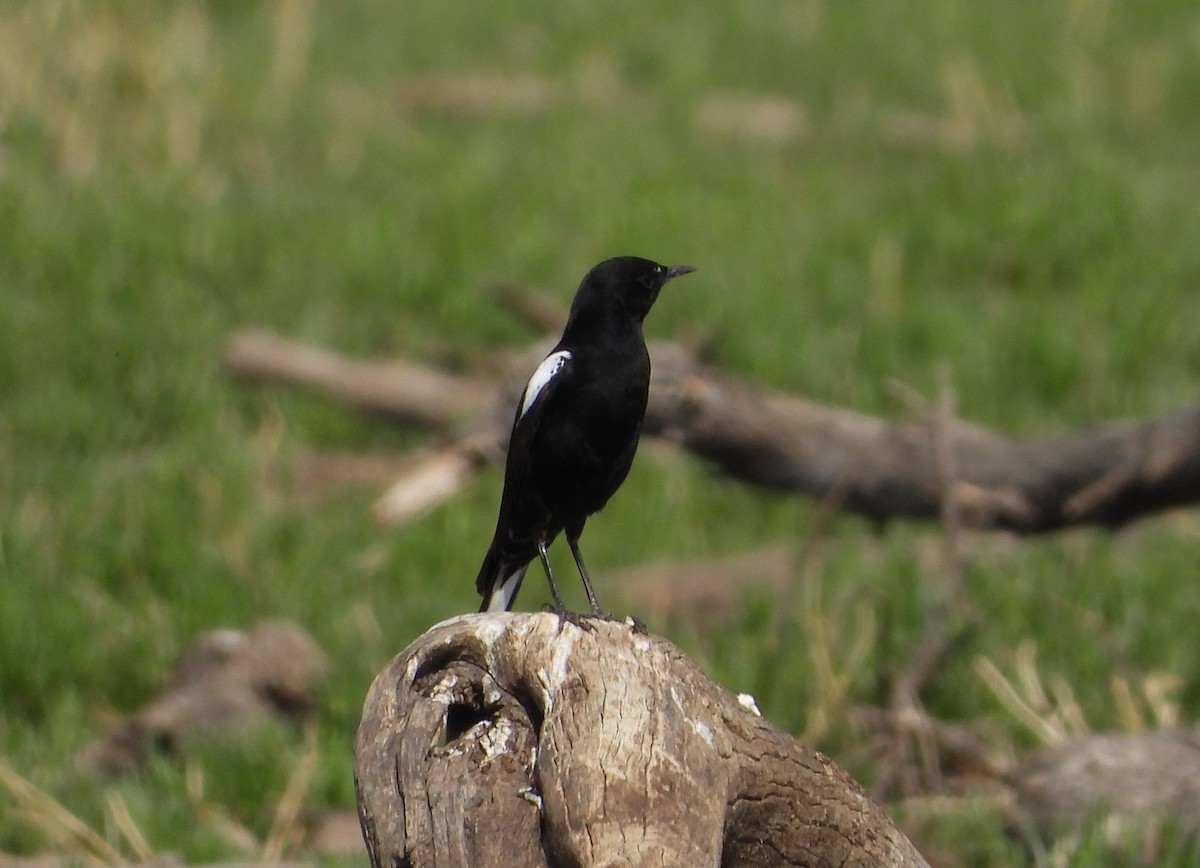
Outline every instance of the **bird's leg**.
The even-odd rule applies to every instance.
[[[606,619],[610,617],[601,608],[598,602],[581,554],[576,536],[568,535],[567,540],[583,582],[586,593],[591,606],[593,616]]]
[[[552,610],[559,618],[559,631],[561,632],[564,623],[569,623],[582,630],[590,632],[593,628],[588,625],[581,616],[567,609],[560,597],[553,577],[545,542],[539,539],[538,546],[539,556],[545,570],[554,602]]]
[[[603,611],[598,602],[581,554],[578,544],[578,534],[568,534],[567,539],[583,582],[592,610],[591,617],[601,620],[614,621],[623,620]],[[635,616],[628,616],[627,620],[635,633],[647,634],[648,630],[643,622]]]
[[[556,610],[560,612],[566,611],[556,586],[548,556],[546,544],[544,540],[538,540],[537,544],[538,554],[546,574]]]

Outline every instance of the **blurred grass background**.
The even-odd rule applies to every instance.
[[[585,269],[608,255],[632,253],[701,269],[660,301],[647,326],[652,337],[699,330],[713,338],[723,367],[763,383],[874,414],[904,415],[890,380],[931,395],[944,365],[965,418],[1018,434],[1055,431],[1111,417],[1152,415],[1195,400],[1200,341],[1195,315],[1200,287],[1200,11],[1191,3],[1126,4],[1089,0],[1037,4],[765,2],[742,4],[442,4],[438,2],[0,2],[0,757],[69,808],[126,858],[165,852],[196,862],[261,854],[277,803],[299,763],[318,752],[303,802],[312,808],[353,806],[349,748],[367,684],[387,659],[434,621],[477,606],[472,581],[494,521],[500,473],[401,533],[383,532],[369,520],[373,490],[298,508],[282,480],[299,455],[326,449],[406,450],[422,439],[303,395],[228,382],[218,355],[233,329],[254,324],[349,353],[481,364],[489,350],[535,337],[484,292],[495,277],[551,288],[566,302]],[[982,621],[923,697],[935,717],[978,725],[1014,752],[1038,744],[981,678],[980,658],[1011,674],[1032,658],[1057,707],[1070,706],[1096,730],[1195,719],[1200,701],[1196,513],[1184,510],[1114,535],[1084,530],[1033,541],[975,537],[966,552],[970,591]],[[942,571],[937,529],[835,518],[807,564],[821,591],[799,600],[788,642],[775,642],[776,601],[753,591],[720,630],[657,623],[729,688],[754,693],[765,714],[871,780],[839,715],[849,703],[884,702],[887,675],[905,664]],[[296,618],[335,661],[314,743],[282,729],[107,782],[79,773],[72,758],[93,735],[152,695],[195,633],[268,617]],[[642,455],[622,493],[588,531],[587,549],[603,596],[604,572],[645,562],[721,554],[806,536],[816,507],[715,480],[701,466]],[[1028,857],[984,804],[939,815],[924,835],[963,864],[1023,865]],[[59,843],[0,789],[0,852],[34,853]],[[1070,864],[1108,864],[1084,842]],[[533,581],[522,606],[540,603]]]

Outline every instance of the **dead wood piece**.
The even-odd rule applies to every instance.
[[[672,440],[732,478],[771,489],[808,495],[878,521],[894,518],[937,520],[949,494],[963,527],[1004,529],[1023,534],[1048,532],[1079,524],[1115,527],[1159,511],[1200,501],[1200,405],[1148,419],[1106,422],[1057,436],[1015,439],[954,418],[940,442],[952,444],[952,453],[940,456],[927,419],[893,422],[755,386],[707,367],[676,343],[651,343],[653,377],[644,432]],[[524,378],[546,347],[542,343],[517,365],[502,361],[493,380],[452,374],[413,364],[367,362],[300,345],[261,330],[236,334],[225,354],[227,368],[238,375],[282,381],[322,391],[367,411],[443,431],[465,422],[471,436],[505,444]],[[461,466],[436,497],[421,499],[420,509],[458,490],[480,465]],[[953,480],[944,481],[938,471],[949,462],[956,470]],[[413,513],[406,507],[398,512],[405,519]]]
[[[295,624],[283,621],[262,621],[246,631],[222,630],[204,634],[183,652],[168,689],[110,732],[87,745],[80,759],[84,767],[111,774],[133,771],[151,748],[177,750],[188,736],[240,730],[279,715],[299,722],[308,718],[316,708],[315,689],[328,667],[327,658],[308,633]]]
[[[503,453],[505,446],[497,427],[493,426],[464,437],[446,447],[425,452],[396,477],[375,504],[374,515],[377,522],[385,526],[399,527],[426,513],[442,502],[457,494],[469,485],[480,468],[490,460]]]
[[[355,775],[360,818],[373,866],[601,864],[717,866],[926,865],[921,856],[856,783],[829,760],[763,721],[749,697],[739,698],[710,680],[673,645],[620,623],[588,620],[586,631],[549,614],[465,615],[434,627],[408,646],[376,679],[367,697],[355,748]]]
[[[1140,837],[1151,850],[1159,840],[1158,830],[1168,825],[1191,837],[1200,836],[1200,728],[1175,728],[1122,733],[1100,733],[1071,738],[1014,762],[1009,751],[988,747],[973,728],[939,721],[915,709],[901,711],[862,707],[853,710],[853,716],[872,736],[876,752],[885,755],[910,741],[914,733],[928,734],[937,750],[938,774],[930,775],[910,758],[910,768],[900,776],[912,783],[901,792],[875,791],[881,797],[913,799],[944,797],[949,792],[991,797],[993,806],[1006,817],[1012,829],[1041,848],[1072,842],[1098,822],[1107,842],[1119,850]]]
[[[226,368],[236,375],[300,385],[333,395],[366,411],[394,418],[406,423],[441,428],[474,416],[489,407],[495,398],[496,389],[489,381],[438,371],[427,367],[399,362],[376,362],[356,360],[328,351],[291,341],[261,329],[250,329],[238,333],[231,339],[223,357]]]
[[[653,379],[645,431],[672,439],[732,477],[758,485],[825,498],[837,493],[841,507],[877,520],[898,517],[937,519],[942,511],[943,488],[936,445],[924,420],[891,424],[880,419],[759,388],[701,366],[674,345],[652,345]],[[1155,511],[1200,501],[1200,407],[1191,407],[1151,419],[1107,422],[1059,436],[1021,439],[1004,436],[957,419],[949,422],[945,440],[953,445],[955,477],[950,488],[959,501],[962,525],[1034,533],[1052,531],[1080,523],[1115,527]]]
[[[1099,734],[1071,740],[1033,755],[1015,768],[1010,776],[1019,806],[1046,838],[1078,831],[1100,816],[1117,817],[1125,821],[1143,824],[1177,823],[1184,832],[1200,833],[1200,729],[1170,729],[1121,734]]]

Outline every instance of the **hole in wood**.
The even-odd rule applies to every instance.
[[[452,703],[447,709],[439,741],[434,747],[443,748],[451,746],[465,735],[478,724],[493,717],[495,708],[478,705],[474,703]]]

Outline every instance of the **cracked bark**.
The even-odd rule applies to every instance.
[[[926,865],[914,847],[843,770],[762,719],[750,703],[712,682],[675,646],[619,623],[590,621],[584,631],[549,614],[466,615],[433,627],[409,646],[376,678],[367,698],[355,747],[355,776],[361,825],[374,866],[741,865],[769,866]]]

